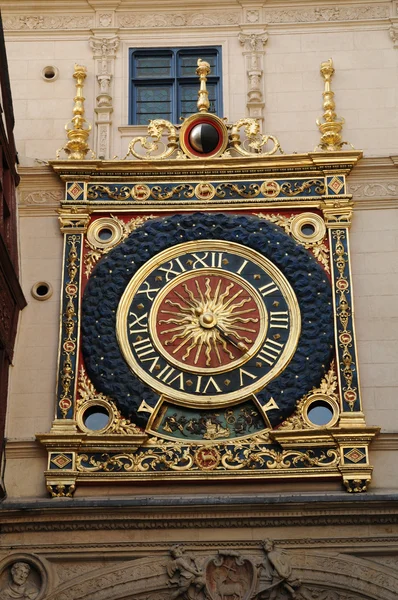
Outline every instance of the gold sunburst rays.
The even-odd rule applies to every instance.
[[[166,347],[177,343],[176,347],[172,350],[172,354],[178,354],[186,345],[185,352],[181,358],[184,362],[192,356],[194,366],[199,363],[203,350],[206,366],[211,366],[214,361],[221,365],[227,360],[233,360],[237,358],[228,346],[230,344],[241,353],[248,350],[247,344],[251,344],[255,341],[243,333],[257,335],[257,330],[245,325],[252,323],[258,323],[260,318],[252,316],[242,317],[258,311],[255,307],[243,308],[246,304],[251,302],[251,298],[240,298],[245,290],[232,282],[228,283],[222,292],[222,277],[214,285],[208,276],[204,282],[204,290],[201,286],[202,279],[195,279],[193,283],[196,289],[197,295],[192,291],[186,283],[180,284],[186,294],[184,295],[174,288],[173,292],[179,301],[175,301],[168,298],[164,302],[170,309],[161,308],[159,312],[165,315],[172,315],[167,319],[159,319],[159,325],[177,325],[162,331],[163,336],[172,335],[163,342]],[[220,350],[224,351],[228,359],[220,354]]]

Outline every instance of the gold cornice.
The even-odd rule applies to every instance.
[[[199,177],[206,180],[216,177],[235,177],[241,175],[254,175],[256,170],[263,178],[265,173],[281,176],[312,176],[322,174],[336,173],[348,175],[362,157],[362,152],[352,150],[324,153],[317,152],[287,155],[275,155],[262,158],[256,157],[241,157],[217,158],[211,161],[200,159],[160,161],[152,160],[128,161],[118,160],[112,161],[88,160],[71,162],[63,160],[48,162],[54,171],[65,181],[79,180],[89,181],[104,176],[107,180],[128,178],[133,181],[134,178],[160,181],[158,180],[166,176],[168,181],[182,179],[194,179]]]

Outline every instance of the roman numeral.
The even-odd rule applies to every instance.
[[[244,260],[244,261],[239,269],[238,268],[237,274],[241,274],[243,270],[248,263],[248,260]]]
[[[134,348],[139,359],[142,360],[142,357],[146,356],[149,354],[155,353],[155,350],[149,337],[137,341],[131,344]]]
[[[179,258],[176,258],[174,262],[172,259],[169,263],[169,267],[168,268],[164,267],[159,267],[159,270],[165,272],[166,274],[166,282],[168,282],[172,276],[176,276],[186,271]],[[173,270],[177,268],[181,269],[179,271],[175,270]],[[175,261],[176,265],[173,265]]]
[[[138,316],[134,313],[130,311],[129,315],[134,317],[136,319],[130,323],[129,324],[130,334],[142,333],[143,332],[148,332],[148,325],[147,321],[148,317],[148,313],[143,314],[142,316]],[[140,326],[137,328],[133,328],[137,325]]]
[[[242,387],[244,384],[243,377],[244,375],[248,377],[253,380],[257,379],[257,376],[244,370],[245,369],[240,368],[239,370],[240,380],[240,386]]]
[[[208,381],[207,382],[205,386],[203,382],[204,387],[205,388],[201,389],[202,383],[202,376],[198,376],[197,384],[196,389],[196,393],[199,393],[206,394],[209,387],[211,385],[213,386],[216,392],[220,392],[222,391],[212,377],[209,377]]]
[[[223,253],[215,252],[203,252],[203,256],[201,258],[197,253],[192,253],[192,256],[196,259],[192,266],[192,269],[197,269],[201,266],[205,267],[222,268]]]
[[[278,287],[273,283],[275,282],[271,282],[259,288],[259,290],[258,290],[261,294],[264,297],[276,291],[279,291]]]
[[[263,411],[267,411],[275,409],[279,409],[279,407],[274,399],[271,396],[271,399],[262,407]]]
[[[176,371],[174,368],[167,364],[159,373],[156,377],[165,383],[169,385],[173,384],[175,381],[179,380],[179,388],[184,391],[184,377],[182,372],[177,373],[177,375],[170,379]]]
[[[147,298],[151,301],[153,300],[156,294],[160,289],[161,288],[150,288],[150,284],[146,281],[142,284],[147,286],[147,289],[137,291],[137,294],[146,294]],[[154,296],[151,296],[149,292],[154,293]]]
[[[257,356],[272,367],[275,362],[280,354],[282,349],[284,345],[280,343],[267,338],[262,348]]]
[[[215,252],[211,252],[211,266],[213,267],[222,268],[223,253]]]
[[[288,329],[288,321],[289,323],[288,315],[288,311],[278,311],[276,312],[270,312],[270,327],[273,328]]]

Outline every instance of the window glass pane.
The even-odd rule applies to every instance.
[[[149,119],[161,118],[170,120],[171,116],[171,86],[148,87],[140,86],[136,86],[136,104],[137,120],[138,124],[147,124]]]
[[[198,112],[197,105],[199,86],[196,84],[185,84],[180,86],[180,92],[181,116],[186,117],[193,113]],[[207,84],[207,89],[209,93],[209,99],[210,105],[209,112],[216,113],[216,84]]]
[[[192,55],[179,54],[179,72],[180,76],[186,76],[195,77],[196,73],[197,63],[198,57],[205,61],[209,63],[211,68],[211,74],[216,75],[216,54],[207,54],[202,51],[198,49],[197,53]]]
[[[135,56],[135,75],[137,78],[162,77],[171,77],[171,56]]]
[[[162,48],[154,50],[137,49],[131,51],[131,95],[130,118],[133,124],[147,124],[149,119],[162,118],[178,124],[181,116],[185,117],[197,112],[197,104],[199,85],[199,81],[196,75],[197,61],[199,57],[209,63],[211,67],[211,74],[207,82],[207,88],[209,92],[210,112],[215,113],[220,110],[221,101],[220,97],[219,64],[219,52],[213,47],[205,48]]]

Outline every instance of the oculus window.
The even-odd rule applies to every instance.
[[[209,112],[222,116],[221,77],[221,47],[196,48],[176,48],[149,50],[130,50],[130,100],[129,123],[135,125],[147,125],[149,120],[156,119],[164,119],[178,125],[181,118],[197,112],[197,104],[199,86],[196,71],[198,57],[210,63],[211,73],[207,80],[207,86],[210,104]]]

